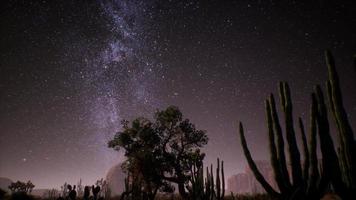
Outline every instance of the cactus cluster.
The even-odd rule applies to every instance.
[[[87,200],[91,199],[96,200],[104,199],[108,199],[110,198],[110,194],[108,186],[106,182],[102,179],[97,181],[95,185],[89,186],[85,186],[83,190],[81,183],[81,180],[79,181],[80,187],[75,186],[77,185],[72,185],[65,183],[61,188],[62,191],[60,197],[57,199],[66,199],[73,200],[77,199],[77,196],[82,197],[83,200]],[[92,196],[90,196],[91,194],[92,192]]]
[[[355,193],[351,191],[356,190],[355,163],[356,159],[355,142],[350,124],[345,109],[344,109],[338,75],[336,71],[334,61],[330,52],[326,52],[326,58],[328,69],[328,79],[326,84],[328,96],[329,106],[326,105],[323,93],[321,88],[318,84],[311,96],[312,101],[311,106],[309,140],[309,144],[307,140],[302,119],[299,118],[299,125],[303,148],[303,154],[304,162],[301,163],[300,152],[298,148],[294,127],[292,107],[292,100],[289,87],[286,82],[281,82],[279,88],[281,107],[284,114],[284,122],[285,132],[283,134],[278,115],[273,94],[265,101],[269,143],[270,159],[274,174],[274,178],[277,184],[279,191],[272,187],[261,174],[252,158],[245,139],[244,131],[241,121],[239,125],[240,138],[243,150],[249,166],[257,179],[269,194],[280,199],[319,199],[326,191],[331,189],[344,199],[355,199]],[[330,110],[335,120],[338,133],[338,137],[340,145],[336,152],[334,143],[330,133],[328,114],[328,110]],[[284,142],[284,135],[285,134],[288,148],[289,162],[291,166],[291,174],[289,176],[287,162],[285,157]],[[317,151],[318,141],[320,141],[321,163],[319,163]]]
[[[224,168],[223,161],[220,162],[219,157],[217,160],[217,166],[215,175],[216,177],[214,181],[213,165],[210,166],[210,171],[208,166],[206,169],[206,177],[204,177],[204,168],[203,164],[193,165],[192,173],[193,175],[191,179],[191,186],[192,187],[188,188],[190,195],[190,199],[199,200],[220,200],[224,199],[225,193],[225,185]],[[221,175],[221,180],[220,178]]]

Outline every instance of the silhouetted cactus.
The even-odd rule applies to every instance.
[[[285,117],[283,118],[285,119],[286,135],[289,152],[289,159],[291,163],[292,177],[293,181],[293,185],[298,185],[302,184],[302,173],[300,161],[300,154],[298,149],[295,135],[293,118],[292,109],[292,103],[289,86],[286,82],[281,82],[279,88],[281,102]]]
[[[299,117],[298,121],[299,123],[300,130],[303,146],[303,153],[304,159],[303,172],[304,184],[308,184],[307,183],[309,176],[309,171],[310,159],[308,147],[307,140],[306,136],[303,122],[301,118]]]
[[[224,168],[224,163],[225,162],[221,161],[221,169],[220,166],[220,162],[218,157],[217,161],[216,178],[216,199],[218,200],[222,200],[224,198],[225,194],[225,185]],[[220,172],[221,174],[221,181],[220,178]]]
[[[269,194],[273,197],[277,198],[281,196],[280,195],[266,180],[258,169],[256,164],[253,160],[250,152],[248,148],[244,133],[244,129],[242,124],[243,123],[239,122],[239,127],[240,139],[244,154],[248,163],[248,164],[256,179],[262,186],[268,194]]]
[[[90,187],[89,186],[85,186],[84,189],[83,200],[89,200],[90,192]]]
[[[68,198],[71,200],[75,200],[77,195],[76,189],[76,185],[73,186],[73,189],[71,185],[68,185],[67,187],[69,191]]]
[[[204,179],[204,168],[203,164],[193,165],[191,181],[192,186],[188,189],[190,193],[190,199],[195,200],[220,200],[224,199],[225,193],[225,181],[223,161],[220,162],[219,157],[217,160],[216,177],[214,181],[213,169],[213,165],[210,166],[210,171],[208,167],[206,169],[206,176]]]
[[[304,163],[302,167],[293,124],[292,102],[289,87],[287,83],[283,82],[279,85],[280,98],[284,114],[285,130],[289,153],[289,158],[291,165],[291,169],[292,183],[288,174],[284,153],[284,141],[275,106],[273,95],[266,101],[266,114],[269,140],[270,158],[276,182],[279,188],[279,192],[274,189],[265,179],[259,171],[255,163],[252,158],[246,143],[243,127],[241,123],[239,125],[240,138],[244,153],[250,167],[256,178],[270,195],[282,199],[299,199],[303,198],[314,199],[319,199],[330,186],[344,199],[351,199],[355,198],[353,190],[355,190],[355,144],[356,144],[342,101],[341,91],[337,74],[331,54],[327,51],[326,55],[329,74],[329,79],[327,82],[327,88],[330,105],[339,133],[340,146],[336,152],[330,132],[327,109],[322,91],[320,86],[316,86],[315,91],[312,95],[312,100],[310,122],[309,145],[306,138],[303,121],[299,117],[299,124],[303,147]],[[317,134],[319,137],[322,162],[319,165],[317,154]]]
[[[316,121],[317,115],[317,104],[315,95],[313,92],[312,97],[312,101],[310,117],[310,125],[309,146],[309,156],[310,160],[309,179],[305,181],[308,183],[308,184],[306,188],[306,193],[311,194],[309,195],[313,197],[317,196],[317,183],[320,177],[320,175],[318,167],[317,146],[317,119]]]
[[[350,124],[343,104],[343,100],[340,87],[339,78],[336,69],[334,60],[332,54],[328,51],[326,51],[326,61],[328,69],[328,80],[326,84],[327,85],[328,97],[331,110],[338,129],[339,134],[340,150],[340,162],[342,166],[343,174],[344,174],[343,178],[348,187],[352,188],[354,191],[356,188],[356,157],[355,142],[352,129]]]
[[[92,185],[92,191],[94,198],[94,200],[97,200],[98,199],[98,195],[101,189],[100,186],[96,186]]]

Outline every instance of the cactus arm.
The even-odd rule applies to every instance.
[[[284,181],[283,177],[279,163],[277,155],[277,150],[275,142],[273,127],[272,115],[270,102],[267,99],[265,102],[266,115],[268,131],[268,136],[270,155],[270,159],[274,175],[274,177],[281,192],[282,193],[284,193],[288,191],[288,190]]]
[[[218,200],[220,197],[220,193],[221,192],[220,188],[221,190],[220,185],[220,174],[219,176],[220,170],[220,163],[219,158],[217,158],[217,162],[216,175],[216,185],[215,183],[216,187],[216,195]]]
[[[291,99],[290,90],[288,84],[284,82],[280,84],[280,94],[282,102],[282,108],[285,114],[286,136],[288,144],[290,159],[292,170],[293,185],[298,188],[302,183],[302,173],[300,159],[300,155],[297,144],[295,136],[295,133],[293,125],[292,103]]]
[[[213,200],[216,194],[215,192],[214,181],[213,169],[213,165],[211,163],[210,170],[210,180],[211,178],[210,182],[211,190],[210,188],[211,192],[211,199]]]
[[[320,141],[320,147],[322,155],[322,162],[323,174],[322,178],[320,182],[320,189],[323,189],[328,183],[328,181],[332,181],[333,184],[337,193],[341,194],[345,194],[345,188],[344,184],[342,180],[341,172],[339,164],[338,159],[330,133],[329,125],[326,106],[324,101],[324,97],[321,89],[318,84],[315,89],[316,90],[318,106],[317,122]],[[325,186],[322,185],[325,184]]]
[[[303,145],[304,161],[303,170],[303,174],[304,182],[307,183],[309,176],[309,172],[308,174],[310,163],[310,161],[308,147],[305,131],[303,122],[301,118],[299,118],[299,124],[301,135]]]
[[[273,119],[274,130],[276,134],[277,140],[277,146],[279,165],[280,163],[281,172],[283,176],[286,187],[290,188],[291,186],[289,175],[286,162],[284,145],[284,141],[282,133],[282,130],[279,122],[279,118],[277,113],[276,108],[275,102],[273,94],[272,95],[271,93],[269,101],[270,100],[271,111]]]
[[[333,103],[334,110],[333,115],[336,122],[337,120],[339,132],[344,144],[340,147],[344,149],[343,150],[345,155],[344,155],[346,159],[344,164],[348,174],[350,174],[349,179],[349,185],[354,189],[356,189],[356,168],[355,170],[356,163],[355,142],[352,129],[346,112],[344,107],[343,102],[341,91],[341,87],[340,87],[338,74],[336,70],[335,63],[332,55],[330,51],[326,51],[325,53],[327,68],[328,66],[328,75],[330,86],[329,92]]]
[[[310,136],[309,134],[310,141],[309,139],[310,164],[309,176],[308,187],[307,192],[309,196],[313,196],[316,195],[315,193],[317,186],[317,182],[320,176],[319,173],[318,167],[317,148],[317,137],[316,139],[317,133],[316,115],[317,113],[317,104],[315,95],[313,92],[312,97],[311,113],[310,122]]]
[[[225,195],[225,183],[224,168],[224,161],[222,161],[221,164],[221,169],[222,183],[222,192],[221,199],[223,199]]]
[[[241,122],[239,124],[239,130],[241,143],[243,150],[245,156],[247,160],[249,166],[255,176],[256,179],[262,186],[266,191],[269,194],[274,197],[279,197],[279,193],[274,190],[271,186],[265,179],[261,173],[258,169],[255,162],[253,160],[250,152],[248,148],[246,140],[244,134],[243,126]]]

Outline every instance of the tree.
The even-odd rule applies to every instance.
[[[171,183],[177,183],[179,192],[184,199],[188,197],[186,188],[192,176],[191,171],[192,165],[197,162],[197,157],[201,163],[205,155],[200,152],[200,148],[207,144],[208,140],[205,131],[197,130],[194,125],[188,119],[184,119],[180,110],[174,106],[170,106],[165,110],[156,112],[154,118],[154,123],[145,118],[138,118],[132,121],[130,125],[128,121],[123,121],[123,131],[117,133],[113,140],[109,141],[109,147],[119,150],[122,148],[125,152],[126,160],[123,164],[123,168],[127,170],[131,175],[133,180],[142,181],[142,189],[149,199],[153,199],[159,189],[164,192],[173,192]]]
[[[30,181],[29,181],[26,183],[19,181],[15,182],[12,182],[9,186],[8,188],[10,189],[12,193],[20,192],[27,193],[31,193],[33,189],[36,186]]]
[[[113,140],[109,141],[109,146],[116,149],[123,148],[125,152],[126,160],[122,166],[128,173],[132,175],[132,180],[138,182],[143,180],[144,184],[142,190],[145,192],[149,199],[154,199],[155,196],[159,188],[164,185],[162,180],[163,164],[159,147],[160,137],[154,129],[151,122],[147,119],[143,118],[138,118],[133,120],[129,128],[127,121],[123,121],[123,131],[116,134]]]
[[[155,128],[162,140],[159,147],[162,149],[163,157],[169,168],[169,176],[164,176],[163,179],[177,184],[180,195],[184,198],[188,197],[186,190],[186,188],[190,181],[192,176],[191,169],[195,162],[202,163],[205,156],[205,154],[200,152],[200,148],[207,144],[208,138],[205,131],[196,129],[195,125],[191,123],[188,119],[183,119],[183,116],[180,110],[174,106],[169,106],[166,110],[157,112],[155,116],[156,121]]]

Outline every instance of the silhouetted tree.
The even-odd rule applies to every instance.
[[[31,193],[33,189],[36,186],[30,181],[29,181],[26,183],[19,181],[11,183],[8,187],[11,191],[13,193],[20,192],[27,193]]]
[[[188,197],[186,188],[192,176],[191,169],[194,162],[196,162],[196,158],[203,160],[205,155],[200,152],[200,148],[207,144],[208,140],[205,131],[197,130],[194,125],[188,119],[184,119],[180,110],[174,106],[170,106],[165,110],[156,112],[153,122],[145,118],[138,118],[132,121],[129,127],[129,121],[123,121],[123,131],[116,134],[113,140],[109,141],[109,147],[118,150],[123,147],[127,159],[122,166],[136,179],[142,180],[144,183],[142,188],[147,195],[149,199],[153,199],[159,189],[164,190],[171,187],[170,183],[177,183],[180,195],[184,198]]]

